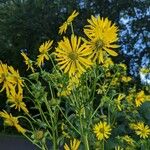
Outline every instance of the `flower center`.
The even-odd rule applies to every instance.
[[[104,45],[103,41],[100,39],[98,39],[95,43],[95,49],[97,50],[101,49]]]
[[[104,128],[100,128],[100,132],[104,134]]]
[[[141,129],[141,134],[144,135],[148,134],[147,133],[147,132],[144,128],[142,131]]]
[[[72,53],[69,53],[68,57],[72,60],[74,61],[77,60],[78,56],[79,55],[75,52],[70,52]]]

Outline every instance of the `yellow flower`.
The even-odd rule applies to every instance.
[[[13,87],[12,82],[11,84],[9,79],[10,78],[8,78],[10,74],[8,68],[7,64],[4,64],[0,63],[0,83],[3,83],[2,89],[0,91],[1,93],[5,88],[6,90],[6,94],[9,95],[9,90]]]
[[[110,68],[109,67],[114,65],[114,64],[111,58],[107,58],[104,62],[103,66],[106,68]]]
[[[119,79],[116,77],[111,81],[111,85],[113,86],[116,85],[114,86],[119,85],[119,81],[118,83]]]
[[[119,146],[115,146],[115,150],[123,150],[123,148]]]
[[[4,118],[4,123],[9,126],[13,126],[19,131],[17,132],[21,132],[23,135],[26,131],[27,130],[23,128],[17,123],[19,123],[18,118],[19,117],[13,117],[11,113],[9,115],[4,109],[2,113],[2,110],[0,113],[0,117]]]
[[[22,101],[23,97],[23,94],[19,92],[17,94],[14,88],[13,87],[10,91],[10,96],[9,94],[7,102],[13,104],[9,107],[15,107],[15,109],[18,109],[20,111],[21,108],[25,113],[28,113],[28,109],[26,108],[26,104]]]
[[[68,127],[62,122],[61,126],[62,134],[65,138],[70,138],[69,134],[65,131],[65,127],[66,128]]]
[[[65,150],[78,150],[78,149],[80,145],[80,141],[76,139],[72,139],[74,140],[70,140],[70,146],[68,146],[65,142],[64,149]]]
[[[76,16],[78,16],[79,13],[78,12],[77,13],[75,9],[72,14],[68,17],[67,21],[64,22],[62,26],[59,27],[59,34],[62,34],[64,32],[65,34],[68,26],[69,26]]]
[[[90,47],[93,51],[93,61],[98,60],[98,63],[102,62],[103,64],[104,60],[104,56],[106,52],[111,55],[113,56],[117,56],[118,55],[113,49],[113,48],[117,48],[120,46],[113,43],[118,40],[117,34],[118,28],[107,19],[109,18],[104,19],[99,16],[96,18],[93,16],[92,15],[90,21],[88,18],[89,25],[86,25],[84,29],[84,32],[90,40],[86,42],[90,45]]]
[[[123,94],[119,94],[117,99],[115,99],[115,104],[116,104],[119,111],[123,110],[122,109],[121,100],[126,96]]]
[[[150,137],[150,129],[148,125],[145,125],[145,127],[143,122],[139,122],[135,124],[131,124],[130,127],[135,130],[136,134],[140,136],[140,138],[144,138],[142,139],[148,138],[149,135]]]
[[[130,104],[132,104],[132,101],[134,97],[133,93],[132,93],[127,96],[126,97],[127,102]]]
[[[141,68],[140,71],[141,73],[146,74],[150,73],[150,69],[148,68]]]
[[[44,132],[41,130],[37,130],[36,132],[35,130],[33,136],[34,140],[38,141],[42,140],[44,136]]]
[[[63,96],[65,97],[71,94],[71,90],[73,89],[67,88],[63,90],[62,91],[57,93],[57,95],[58,97]]]
[[[33,64],[32,60],[28,59],[30,58],[28,57],[27,56],[24,52],[21,52],[22,57],[23,56],[25,64],[28,66],[27,70],[31,69],[32,72],[34,72]]]
[[[17,69],[17,71],[11,66],[8,67],[8,68],[11,75],[8,77],[9,82],[13,84],[15,87],[17,84],[18,90],[18,91],[22,93],[23,89],[22,90],[23,85],[23,81],[22,78],[21,78],[19,73]]]
[[[126,82],[126,83],[132,80],[132,78],[127,76],[122,76],[121,80],[124,82]]]
[[[49,56],[48,52],[51,48],[53,41],[49,41],[51,40],[47,41],[40,46],[39,50],[40,54],[36,57],[38,57],[37,60],[36,64],[37,64],[40,68],[42,64],[43,66],[44,60],[44,59],[49,60]]]
[[[123,68],[123,70],[127,70],[127,66],[125,64],[121,63],[122,64],[117,65]]]
[[[139,94],[138,92],[135,100],[136,107],[137,107],[141,106],[145,99],[145,96],[144,91],[140,91]]]
[[[91,52],[89,48],[85,43],[81,44],[81,38],[76,38],[78,37],[73,35],[72,34],[70,42],[68,38],[64,37],[63,40],[58,43],[58,47],[56,49],[56,53],[55,53],[57,58],[55,59],[58,61],[58,65],[59,65],[61,70],[64,70],[64,73],[68,73],[70,77],[75,75],[79,76],[84,72],[87,70],[84,70],[92,65],[92,63],[88,56],[92,53]]]
[[[93,129],[93,131],[96,135],[97,139],[100,140],[108,139],[111,133],[111,129],[112,130],[110,126],[110,125],[107,124],[107,122],[101,122],[100,120],[100,123],[96,124]]]
[[[68,83],[67,87],[60,92],[58,92],[58,96],[66,96],[70,95],[72,90],[76,87],[78,87],[79,83],[79,79],[76,77],[74,76],[69,79],[69,83]]]
[[[99,84],[97,85],[99,86],[97,90],[96,90],[98,95],[99,94],[105,93],[108,87],[108,84],[107,83],[103,85]]]
[[[135,142],[130,136],[126,135],[123,137],[121,138],[130,145],[134,146],[135,144]]]
[[[150,101],[150,95],[145,95],[145,101]]]

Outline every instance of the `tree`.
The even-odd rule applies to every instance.
[[[83,26],[87,23],[86,19],[90,17],[91,14],[95,15],[99,15],[103,17],[107,17],[117,24],[120,30],[120,44],[121,44],[119,60],[125,60],[125,63],[130,67],[129,74],[135,77],[140,83],[140,79],[139,68],[142,66],[149,66],[150,62],[150,50],[149,52],[150,43],[148,42],[149,36],[149,22],[148,18],[150,14],[149,10],[150,8],[150,2],[147,0],[87,0],[68,0],[64,1],[60,0],[9,0],[2,0],[0,6],[0,43],[1,47],[0,52],[0,60],[6,62],[10,65],[13,65],[24,73],[24,66],[20,52],[22,49],[26,49],[31,58],[34,59],[38,51],[39,45],[44,41],[50,39],[59,40],[57,35],[59,26],[63,23],[69,14],[74,10],[78,10],[80,14],[75,23],[76,27],[75,33],[82,34],[82,32],[78,29]]]

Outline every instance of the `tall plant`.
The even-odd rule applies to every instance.
[[[126,72],[127,68],[124,63],[115,64],[110,57],[115,57],[119,54],[115,50],[119,48],[118,41],[118,27],[107,18],[97,17],[91,16],[83,30],[85,35],[83,37],[77,36],[74,30],[73,21],[79,14],[78,12],[74,11],[63,24],[60,28],[59,33],[61,35],[67,32],[68,27],[70,27],[72,32],[71,36],[63,36],[62,40],[60,40],[55,48],[53,46],[54,41],[50,40],[42,44],[39,48],[39,54],[36,60],[31,60],[28,55],[24,52],[21,53],[28,68],[32,72],[27,78],[23,77],[20,77],[19,72],[12,67],[2,63],[0,65],[0,82],[2,86],[1,92],[5,90],[8,98],[7,102],[10,106],[10,110],[14,108],[22,112],[22,116],[13,116],[11,113],[4,110],[0,112],[0,116],[4,119],[4,125],[13,126],[29,140],[38,147],[43,150],[51,149],[56,150],[63,146],[65,150],[72,150],[83,149],[87,150],[92,149],[109,149],[107,150],[116,149],[114,150],[123,149],[133,150],[138,148],[149,149],[150,128],[147,121],[140,112],[140,108],[143,103],[148,103],[149,96],[145,94],[144,90],[136,88],[132,81],[132,78],[128,76]],[[44,71],[44,64],[46,60],[50,61],[54,67]],[[52,148],[48,146],[51,141],[52,143]],[[26,89],[27,94],[22,90]],[[32,108],[34,112],[29,112]],[[28,101],[30,101],[30,106],[28,105]],[[24,120],[24,124],[20,122]]]

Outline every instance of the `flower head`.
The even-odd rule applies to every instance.
[[[79,81],[78,77],[73,76],[73,78],[72,76],[69,80],[69,84],[68,82],[67,88],[66,86],[61,92],[58,92],[58,96],[66,96],[70,95],[72,90],[77,87],[78,87],[79,83]]]
[[[44,62],[44,59],[49,60],[49,58],[48,54],[49,56],[48,52],[51,48],[53,41],[49,41],[51,40],[47,41],[40,46],[39,50],[40,54],[36,57],[39,57],[37,59],[37,63],[36,63],[40,68],[41,64],[42,66]]]
[[[115,146],[115,150],[125,150],[123,148],[119,146]]]
[[[125,96],[124,94],[119,94],[117,99],[114,100],[116,101],[114,101],[119,111],[123,110],[122,109],[121,101],[122,101]]]
[[[150,137],[150,129],[148,125],[144,125],[144,123],[143,122],[139,122],[135,124],[131,124],[130,127],[135,130],[135,133],[141,137],[139,138],[144,138],[142,139],[148,138],[149,135]]]
[[[122,63],[121,62],[118,66],[122,68],[122,69],[126,71],[127,69],[127,68],[126,64]]]
[[[132,78],[128,76],[122,76],[121,80],[123,80],[121,81],[126,83],[132,80]]]
[[[112,130],[110,126],[110,125],[107,124],[107,122],[103,122],[99,121],[101,122],[95,125],[94,126],[93,131],[96,135],[97,139],[100,140],[108,139],[111,133],[111,129]]]
[[[12,104],[11,105],[10,107],[15,107],[15,109],[18,109],[20,111],[21,108],[25,113],[28,113],[28,108],[27,110],[26,105],[23,101],[23,96],[22,92],[20,92],[16,93],[15,89],[13,87],[10,91],[10,96],[9,94],[7,102]]]
[[[130,145],[134,146],[135,144],[135,142],[130,136],[126,135],[122,137],[122,141],[123,140]]]
[[[104,62],[103,66],[106,68],[110,68],[109,67],[114,65],[114,64],[111,58],[107,58]]]
[[[2,89],[0,91],[1,93],[5,88],[6,90],[6,94],[9,95],[9,91],[13,86],[9,79],[10,74],[9,71],[7,64],[4,64],[0,63],[0,83],[3,83]]]
[[[27,130],[23,128],[17,123],[19,123],[18,118],[19,117],[13,117],[11,113],[9,115],[4,109],[3,113],[1,110],[0,115],[0,117],[4,118],[4,123],[9,126],[13,126],[19,131],[17,132],[21,132],[23,135],[26,131]]]
[[[32,60],[30,60],[28,56],[23,52],[21,52],[22,57],[23,56],[25,64],[28,66],[27,70],[31,69],[32,72],[34,72],[33,64]]]
[[[144,91],[139,91],[141,92],[137,93],[137,95],[135,99],[135,101],[136,107],[137,107],[141,106],[145,99],[145,96]]]
[[[90,61],[89,56],[91,53],[91,52],[89,48],[85,43],[81,44],[81,37],[77,38],[77,36],[72,35],[70,41],[68,38],[64,37],[63,40],[58,43],[58,47],[56,49],[56,53],[55,53],[57,58],[55,59],[58,61],[58,65],[59,65],[61,70],[64,70],[64,73],[68,73],[70,77],[71,76],[77,75],[79,76],[84,72],[86,71],[84,70],[92,65],[91,59]]]
[[[76,139],[72,139],[74,140],[70,140],[70,146],[68,146],[65,142],[64,149],[65,150],[78,150],[78,149],[80,145],[80,141]]]
[[[21,78],[19,73],[17,69],[16,71],[12,66],[9,66],[8,68],[11,75],[8,77],[9,82],[13,84],[13,85],[18,87],[18,90],[21,94],[23,90],[22,88],[23,86],[23,82],[22,78]]]
[[[65,34],[66,31],[68,26],[69,26],[76,16],[78,16],[79,13],[78,12],[77,13],[75,9],[72,14],[68,17],[67,21],[64,22],[62,26],[59,27],[59,34],[62,34],[64,32]]]
[[[90,45],[90,47],[93,52],[93,56],[92,56],[94,61],[97,60],[98,60],[98,63],[102,62],[103,64],[104,60],[104,56],[107,52],[110,55],[115,56],[119,55],[112,49],[114,48],[118,48],[119,46],[120,45],[112,44],[118,40],[117,34],[118,28],[113,23],[111,26],[111,21],[110,21],[106,18],[107,19],[100,18],[100,16],[97,17],[97,18],[93,16],[92,15],[90,20],[88,20],[89,25],[86,25],[84,29],[84,32],[90,40],[86,42]]]

